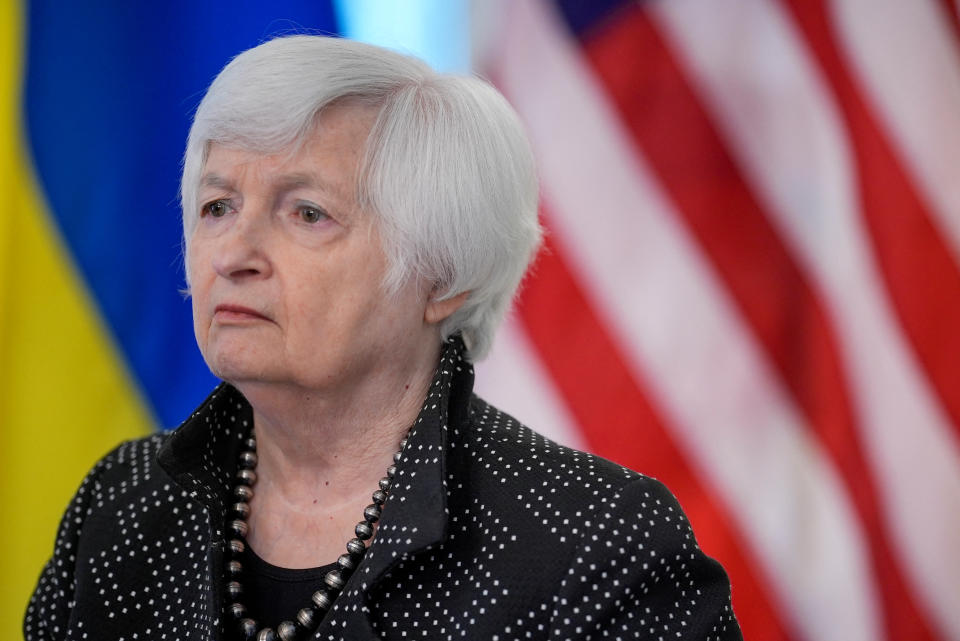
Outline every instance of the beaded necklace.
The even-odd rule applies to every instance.
[[[230,559],[227,564],[227,579],[226,592],[232,602],[228,609],[245,641],[291,641],[307,638],[315,632],[323,618],[366,553],[367,543],[373,536],[375,523],[379,520],[383,506],[389,494],[399,459],[408,439],[401,440],[399,449],[393,456],[394,463],[387,468],[385,476],[379,480],[379,489],[372,494],[372,502],[363,511],[364,520],[357,524],[354,531],[356,536],[346,544],[346,552],[337,559],[337,568],[330,571],[324,576],[324,585],[313,593],[310,604],[300,609],[292,621],[288,620],[281,622],[274,631],[271,627],[262,627],[249,616],[243,601],[244,591],[242,581],[243,567],[239,559],[245,551],[245,542],[249,529],[247,521],[257,478],[255,470],[258,461],[256,453],[256,440],[252,437],[245,440],[245,449],[241,452],[233,495],[238,501],[231,507],[227,530],[233,535],[227,546]]]

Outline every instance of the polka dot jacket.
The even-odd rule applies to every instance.
[[[447,342],[432,387],[403,450],[393,487],[371,548],[314,635],[314,639],[500,639],[612,639],[699,640],[742,639],[731,608],[729,581],[720,565],[702,553],[678,502],[661,483],[597,457],[555,444],[471,394],[474,374],[458,337]],[[177,430],[122,444],[98,463],[83,482],[63,518],[52,557],[44,569],[25,615],[24,632],[26,640],[199,640],[235,638],[224,592],[226,521],[241,442],[252,429],[252,411],[243,396],[224,383]],[[290,604],[290,617],[307,604]]]

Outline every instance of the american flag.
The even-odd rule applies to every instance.
[[[668,0],[642,2],[521,0],[486,4],[476,15],[479,68],[507,95],[527,124],[538,158],[547,241],[488,362],[478,368],[479,391],[538,430],[663,480],[678,495],[705,550],[723,563],[731,577],[735,610],[747,639],[960,641],[960,22],[956,6],[947,0]]]

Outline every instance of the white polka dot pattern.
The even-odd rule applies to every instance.
[[[721,566],[701,553],[678,503],[662,484],[600,458],[554,444],[471,394],[473,374],[458,337],[448,342],[433,384],[401,457],[393,489],[369,552],[314,636],[318,639],[741,639],[730,605],[730,587]],[[25,639],[191,639],[234,638],[225,631],[225,603],[221,592],[225,545],[223,529],[240,442],[250,429],[251,409],[235,389],[222,384],[176,432],[125,443],[99,462],[85,479],[63,518],[53,556],[44,570],[25,616]],[[290,617],[304,604],[290,604]]]

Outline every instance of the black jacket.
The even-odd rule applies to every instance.
[[[701,552],[677,501],[662,484],[605,460],[552,443],[472,394],[473,373],[458,338],[447,343],[429,395],[410,434],[377,534],[367,554],[314,637],[330,639],[741,639],[731,608],[729,582],[721,566]],[[233,637],[224,591],[225,523],[240,444],[252,427],[251,409],[239,392],[224,383],[174,432],[124,443],[93,467],[65,513],[51,560],[47,563],[27,611],[24,625],[25,639],[201,640]],[[290,604],[290,618],[305,604]]]

